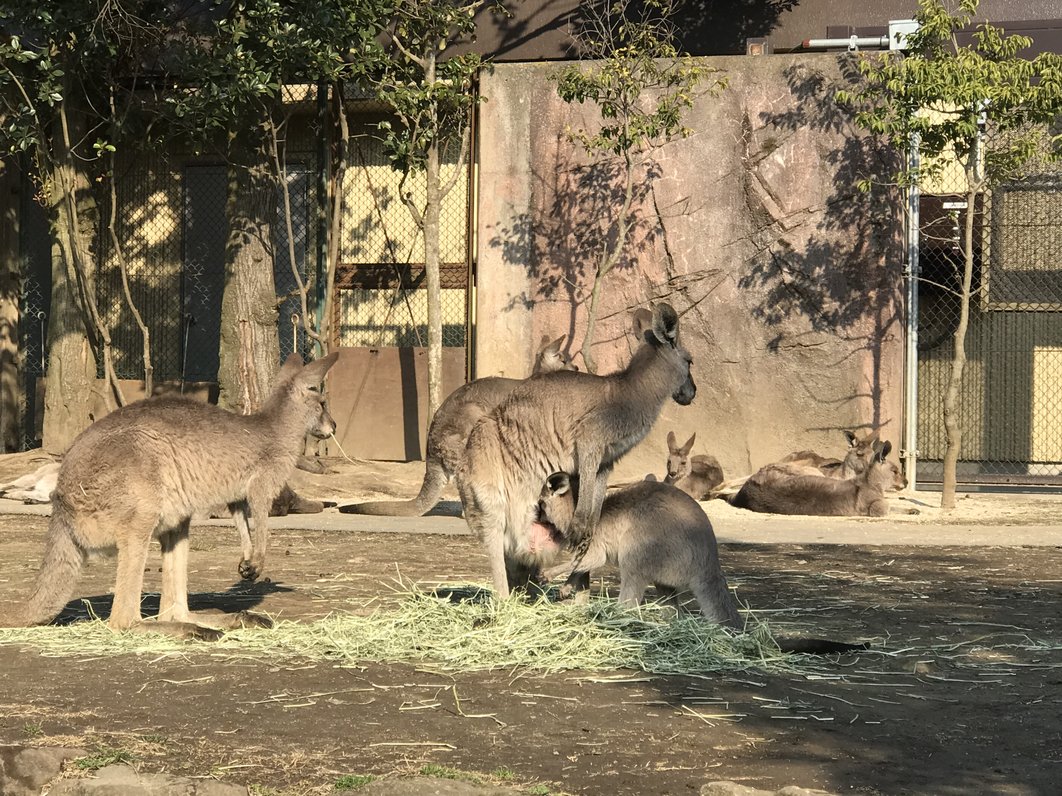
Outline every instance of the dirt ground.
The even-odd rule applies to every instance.
[[[793,784],[841,793],[924,794],[1058,794],[1062,774],[1062,549],[1056,547],[921,547],[724,544],[720,558],[739,597],[782,633],[871,642],[871,650],[828,660],[825,676],[776,676],[752,670],[733,675],[667,677],[627,671],[606,675],[572,671],[549,676],[510,671],[441,674],[426,666],[366,664],[359,668],[224,659],[198,643],[179,656],[90,659],[47,657],[28,649],[0,645],[0,743],[123,749],[142,770],[213,776],[273,794],[329,793],[344,774],[403,775],[430,764],[484,774],[504,769],[535,792],[602,794],[690,794],[709,781],[728,780],[772,790]],[[345,608],[348,600],[387,595],[396,574],[426,583],[486,581],[487,561],[472,536],[280,530],[273,536],[271,582],[248,587],[235,583],[236,535],[225,527],[195,527],[189,577],[194,607],[253,608],[289,619],[314,619]],[[7,612],[29,589],[42,548],[46,517],[0,515],[0,612]],[[306,477],[299,487],[307,493],[341,498],[377,494],[412,494],[422,472],[419,465],[380,466],[352,480],[349,474]],[[964,523],[1048,524],[1056,518],[1060,498],[977,497],[964,501]],[[89,563],[77,591],[105,616],[114,575],[113,560]],[[879,522],[941,521],[939,514],[895,515]],[[149,562],[145,589],[158,590],[158,551]],[[157,593],[145,596],[145,613],[157,608]]]

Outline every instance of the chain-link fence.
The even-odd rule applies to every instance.
[[[967,359],[960,398],[960,422],[964,434],[958,470],[959,481],[1009,483],[1062,483],[1062,168],[1038,161],[1015,179],[977,196],[974,208],[974,265],[969,327],[966,340]],[[961,300],[958,294],[963,266],[963,237],[968,209],[963,171],[957,163],[948,165],[940,176],[922,185],[920,207],[918,351],[918,480],[934,482],[942,479],[942,460],[947,444],[942,408],[950,373]]]
[[[378,138],[373,135],[381,118],[363,117],[352,124],[352,164],[345,177],[342,193],[345,222],[340,251],[340,265],[336,278],[336,335],[341,346],[427,346],[427,305],[425,283],[423,236],[400,194],[401,174],[393,169]],[[468,168],[466,164],[449,194],[443,200],[440,235],[443,347],[465,348],[467,339],[468,243]],[[404,187],[419,208],[423,208],[425,189],[424,174],[413,175]],[[452,152],[443,158],[442,179],[444,183],[453,179],[457,153]]]

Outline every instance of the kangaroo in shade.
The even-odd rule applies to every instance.
[[[242,535],[249,539],[248,518],[255,520],[253,556],[242,564],[248,575],[259,575],[264,569],[269,505],[292,474],[308,433],[327,438],[336,429],[317,387],[339,355],[335,353],[304,366],[297,354],[289,357],[279,372],[277,384],[258,412],[242,416],[190,399],[168,397],[139,401],[110,413],[78,435],[65,455],[55,489],[43,561],[30,597],[9,626],[43,625],[55,618],[73,595],[78,573],[88,553],[117,550],[117,574],[109,625],[116,630],[145,630],[206,639],[219,638],[219,628],[271,624],[268,619],[243,612],[218,616],[191,613],[187,604],[187,573],[190,518],[217,504],[230,504]],[[140,607],[145,563],[152,538],[160,539],[163,576],[158,621],[142,622]]]
[[[486,548],[496,598],[508,597],[511,588],[527,585],[537,571],[539,556],[532,550],[533,526],[543,484],[552,472],[577,473],[582,486],[565,539],[581,556],[590,542],[605,495],[608,477],[615,463],[648,434],[668,397],[685,406],[692,402],[696,392],[690,356],[679,341],[679,319],[672,306],[662,303],[635,312],[635,330],[640,343],[626,369],[604,376],[569,370],[537,375],[516,386],[505,401],[474,427],[456,477],[467,523]]]
[[[724,478],[722,469],[717,459],[710,455],[690,455],[696,436],[695,432],[683,446],[679,447],[674,432],[669,432],[667,439],[669,450],[667,462],[667,474],[664,479],[664,484],[671,484],[697,500],[705,500],[713,489],[723,482]]]
[[[766,513],[829,516],[886,516],[889,510],[885,492],[902,489],[907,485],[897,465],[886,459],[892,448],[891,442],[874,441],[872,448],[873,455],[866,469],[858,476],[848,479],[836,479],[818,475],[794,475],[783,465],[769,465],[751,476],[738,493],[730,501],[733,506]]]
[[[426,446],[425,475],[418,495],[410,501],[375,501],[341,506],[338,511],[345,513],[385,516],[422,516],[438,503],[444,487],[449,483],[460,464],[472,428],[504,400],[522,380],[500,377],[483,377],[461,386],[446,398],[430,423]],[[543,336],[532,371],[532,375],[567,370],[577,370],[570,358],[561,350],[565,336],[550,341],[549,336]]]
[[[605,498],[594,534],[585,554],[573,570],[571,562],[549,568],[543,573],[548,580],[569,573],[587,573],[608,563],[620,567],[620,602],[638,605],[650,583],[669,601],[675,602],[679,592],[690,592],[696,599],[702,613],[708,620],[738,629],[744,626],[719,562],[716,539],[710,521],[695,499],[675,486],[659,482],[643,481],[610,494]],[[540,498],[539,523],[551,523],[562,536],[566,533],[576,506],[579,482],[565,473],[554,473],[548,477]]]

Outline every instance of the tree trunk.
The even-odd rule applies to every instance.
[[[91,182],[83,167],[84,162],[69,150],[65,141],[81,140],[83,124],[77,114],[71,114],[69,136],[54,135],[54,160],[51,167],[48,196],[53,244],[51,309],[48,321],[48,368],[46,376],[43,447],[51,453],[63,453],[75,437],[95,419],[92,414],[97,395],[96,341],[82,298],[82,289],[90,294],[95,288],[95,248],[97,243],[98,213],[90,188]]]
[[[423,230],[424,240],[424,254],[427,300],[428,344],[428,403],[427,422],[429,426],[443,399],[442,390],[442,324],[440,260],[440,226],[441,200],[439,164],[439,147],[436,139],[428,149],[426,168],[426,199]]]
[[[19,225],[18,201],[21,172],[10,163],[0,163],[0,222],[0,446],[3,452],[17,451],[20,445],[19,373],[18,368],[20,308]]]
[[[966,197],[967,202],[964,235],[964,265],[960,296],[960,316],[954,335],[954,344],[950,375],[944,399],[944,422],[947,438],[947,446],[943,462],[943,480],[941,502],[942,511],[954,509],[957,477],[957,465],[961,449],[962,431],[959,407],[963,374],[966,361],[965,341],[969,320],[974,258],[973,248],[976,190],[970,189]],[[971,178],[968,184],[974,185]]]
[[[255,411],[268,394],[279,366],[278,314],[274,278],[274,258],[272,228],[276,213],[276,187],[270,175],[266,130],[260,126],[238,134],[232,142],[226,211],[229,228],[226,249],[226,275],[221,313],[221,335],[219,355],[219,406],[244,414]]]

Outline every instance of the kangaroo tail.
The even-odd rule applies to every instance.
[[[422,516],[437,504],[444,488],[449,479],[446,471],[439,459],[429,458],[427,461],[425,474],[419,494],[413,499],[408,501],[377,501],[354,504],[338,507],[341,513],[383,516]]]
[[[59,500],[52,500],[53,512],[50,521],[43,560],[31,593],[21,610],[16,612],[11,620],[0,621],[0,626],[21,627],[48,624],[60,613],[73,594],[81,567],[85,559],[85,553],[75,540],[72,519],[68,510],[64,508]]]

